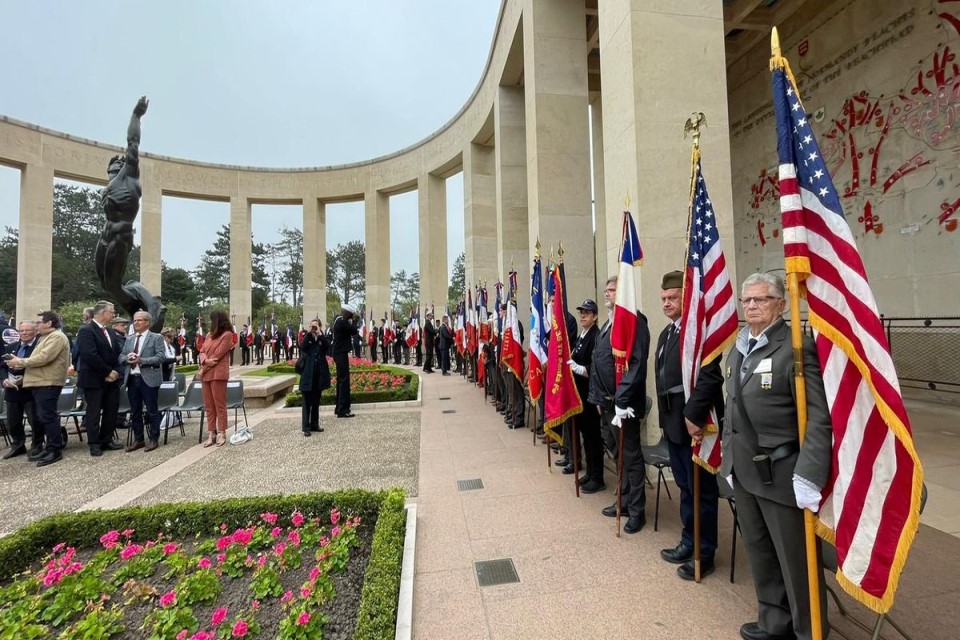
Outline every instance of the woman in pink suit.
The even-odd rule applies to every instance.
[[[234,334],[232,325],[226,313],[220,310],[213,310],[210,315],[210,330],[203,342],[199,355],[200,367],[196,377],[202,381],[202,392],[208,423],[208,440],[204,443],[204,447],[216,446],[221,448],[226,442],[227,419],[226,400],[226,387],[229,376],[229,355],[234,345]]]

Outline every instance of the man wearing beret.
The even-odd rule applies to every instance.
[[[356,312],[355,308],[348,304],[343,304],[340,313],[334,321],[332,329],[333,339],[332,354],[336,369],[336,396],[335,415],[340,418],[350,418],[354,416],[351,410],[349,362],[349,356],[352,346],[352,337],[359,332],[354,323]]]
[[[676,571],[681,578],[692,581],[695,577],[693,556],[694,518],[693,473],[700,473],[700,503],[701,577],[714,572],[714,558],[717,542],[718,489],[716,476],[693,468],[692,439],[700,439],[712,407],[716,409],[719,421],[723,418],[723,378],[720,366],[721,356],[702,366],[689,400],[685,400],[680,347],[680,323],[682,312],[683,272],[673,271],[663,275],[661,290],[662,311],[670,322],[660,334],[656,349],[655,373],[660,425],[668,444],[672,472],[680,491],[681,540],[676,547],[662,550],[661,557],[668,562],[680,565]]]

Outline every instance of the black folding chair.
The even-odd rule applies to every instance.
[[[653,466],[657,469],[658,474],[657,479],[655,516],[654,531],[658,530],[659,509],[660,505],[661,484],[666,491],[668,497],[672,502],[672,497],[669,490],[669,486],[664,475],[664,470],[670,467],[670,458],[668,446],[666,438],[661,434],[661,439],[656,445],[648,446],[641,446],[642,456],[646,464]]]
[[[183,403],[179,407],[179,412],[184,413],[199,412],[201,416],[199,430],[198,443],[203,441],[203,429],[205,414],[205,408],[202,396],[202,382],[198,380],[194,380],[187,389],[186,396]]]
[[[235,410],[234,425],[234,431],[237,432],[238,422],[238,411],[242,409],[244,417],[245,428],[249,429],[245,407],[242,380],[228,380],[226,391],[226,408]]]
[[[80,419],[84,416],[86,411],[82,388],[74,386],[66,387],[65,385],[61,390],[58,400],[57,410],[65,442],[67,433],[66,425],[72,417],[76,429],[75,433],[81,442],[83,441],[82,431],[80,425]]]
[[[176,424],[180,428],[181,436],[185,436],[185,431],[180,408],[177,382],[174,381],[162,382],[158,391],[158,409],[161,415],[161,420],[166,421],[168,416],[174,416]],[[170,425],[164,431],[164,444],[167,444]]]

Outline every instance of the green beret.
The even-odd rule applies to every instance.
[[[663,277],[661,288],[664,290],[673,289],[681,289],[683,286],[683,280],[684,276],[683,272],[677,270],[666,273]]]

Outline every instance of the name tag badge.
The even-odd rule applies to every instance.
[[[732,370],[730,366],[729,365],[726,369],[726,378],[730,378],[732,374]]]
[[[772,358],[763,358],[758,364],[753,373],[760,373],[760,374],[772,372]]]
[[[770,390],[772,387],[772,372],[761,373],[761,388],[765,390]]]

